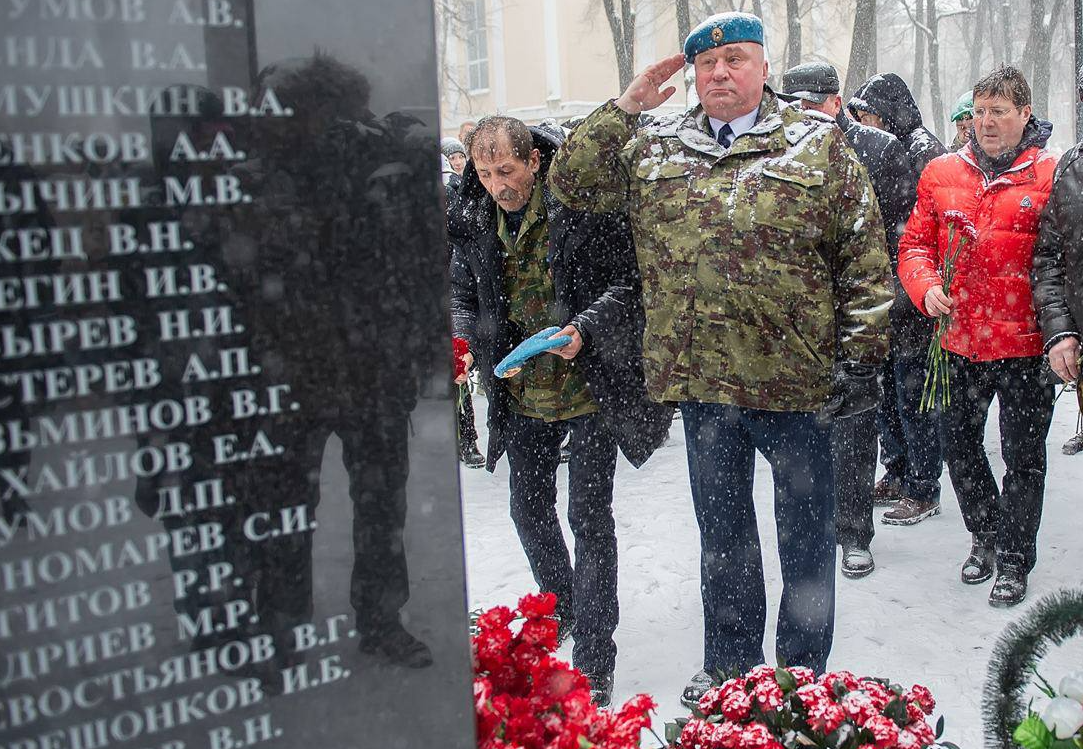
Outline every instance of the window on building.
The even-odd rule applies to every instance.
[[[487,36],[485,0],[465,0],[464,5],[466,28],[467,66],[467,81],[469,90],[480,90],[489,88],[489,60]]]

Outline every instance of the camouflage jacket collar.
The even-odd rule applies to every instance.
[[[683,118],[674,121],[671,132],[660,134],[675,136],[687,147],[715,158],[743,154],[784,150],[800,141],[818,126],[813,122],[809,122],[805,112],[791,106],[780,106],[778,98],[770,88],[765,85],[755,126],[737,138],[729,150],[724,149],[715,139],[708,118],[701,105],[697,105],[686,112]]]

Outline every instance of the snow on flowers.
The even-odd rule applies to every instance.
[[[479,749],[631,749],[638,747],[641,730],[650,726],[649,712],[656,706],[649,695],[638,695],[616,710],[599,709],[591,702],[589,681],[577,670],[551,656],[557,647],[558,624],[554,616],[556,597],[549,593],[523,596],[515,610],[501,605],[480,614],[475,621],[476,631],[472,638],[475,714]],[[511,626],[520,622],[516,632]]]
[[[792,749],[805,746],[829,746],[838,749],[922,749],[936,744],[937,735],[926,720],[936,706],[929,689],[916,684],[908,690],[882,679],[860,678],[847,671],[830,672],[817,677],[811,669],[801,667],[777,668],[761,664],[744,676],[731,679],[707,691],[689,719],[667,726],[667,738],[677,749]]]

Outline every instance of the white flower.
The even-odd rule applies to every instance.
[[[1078,702],[1083,703],[1083,671],[1076,671],[1063,677],[1059,685],[1058,691],[1061,696],[1070,698]]]
[[[1043,712],[1041,717],[1046,726],[1053,732],[1057,739],[1069,739],[1083,726],[1083,704],[1067,697],[1057,697],[1050,702]]]

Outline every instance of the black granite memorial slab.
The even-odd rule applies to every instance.
[[[450,373],[432,4],[427,0],[381,4],[338,0],[6,0],[0,4],[0,593],[0,749],[239,749],[243,747],[465,747],[473,745],[463,554]]]

